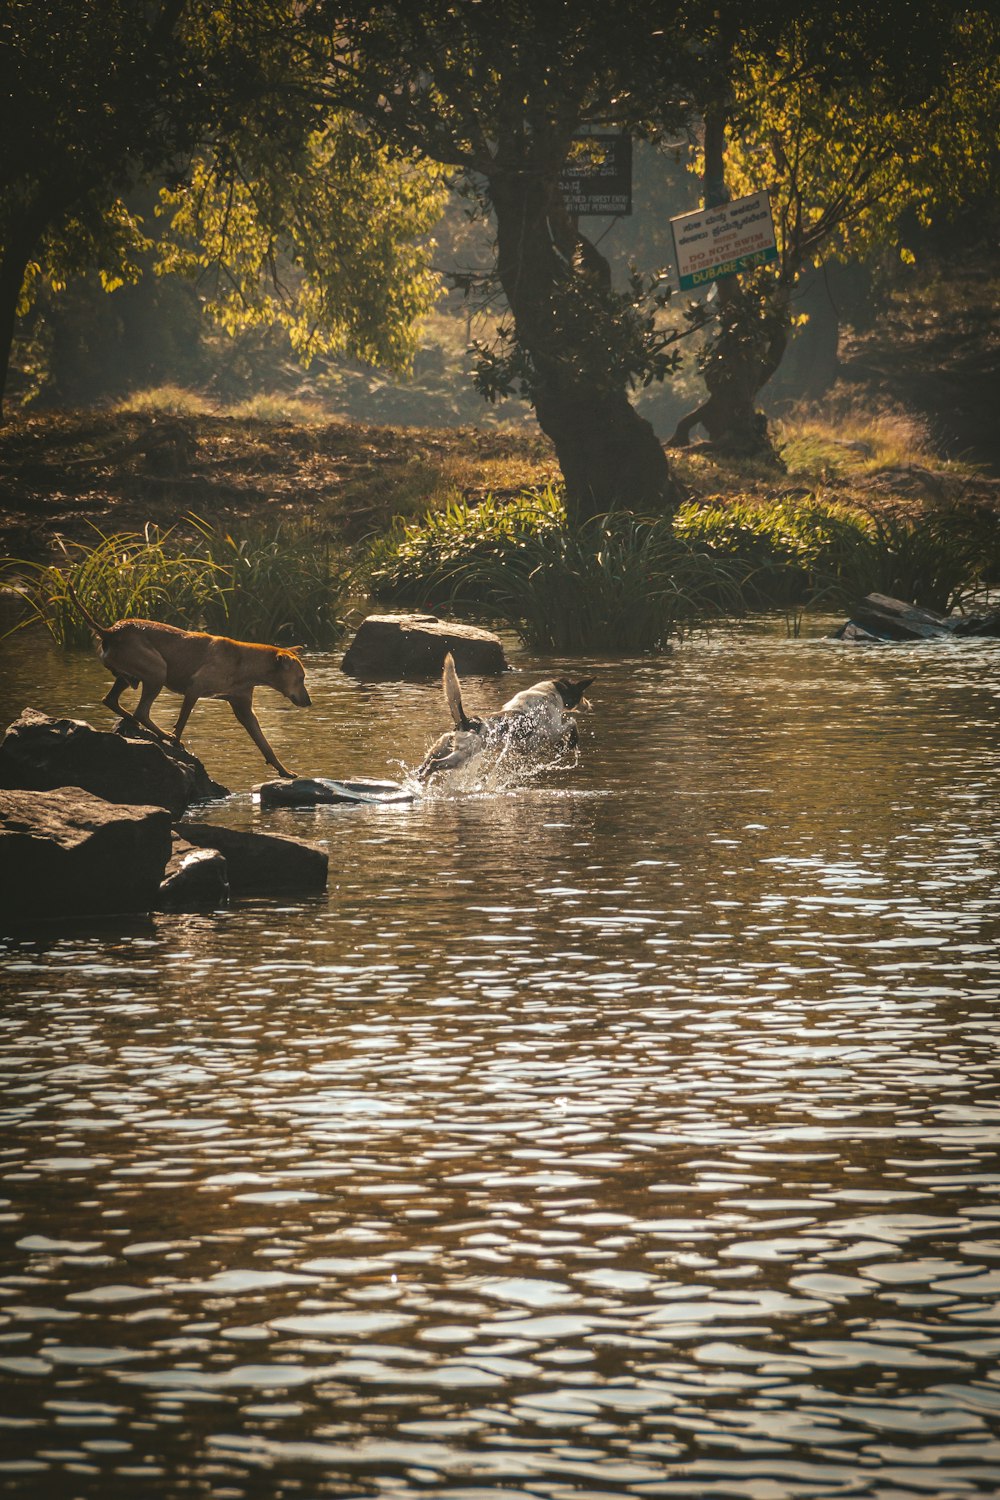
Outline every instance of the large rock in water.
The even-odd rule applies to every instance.
[[[0,910],[0,928],[6,932],[26,921],[47,920],[95,914],[148,912],[157,905],[160,885],[171,850],[171,815],[161,807],[113,804],[76,787],[66,787],[45,791],[0,789],[0,887],[5,892]]]
[[[328,858],[326,851],[315,844],[286,836],[243,831],[206,823],[192,822],[175,826],[178,836],[199,848],[216,850],[225,858],[230,891],[235,895],[268,895],[284,892],[324,890],[327,884]]]
[[[847,641],[873,642],[926,640],[960,636],[1000,636],[1000,612],[979,616],[954,614],[946,616],[886,595],[871,593],[853,605],[849,621],[835,632],[832,638]]]
[[[216,849],[195,847],[175,834],[172,853],[159,889],[158,908],[163,910],[193,912],[215,910],[226,905],[229,895],[228,867],[225,858]]]
[[[452,652],[459,675],[487,676],[499,675],[508,669],[501,639],[492,632],[478,627],[442,621],[432,615],[370,615],[361,624],[342,661],[342,671],[355,676],[388,679],[415,676],[435,676],[441,674],[446,654]]]
[[[96,729],[84,721],[51,717],[27,707],[0,740],[0,788],[46,790],[62,787],[78,787],[112,803],[162,806],[177,816],[194,802],[228,796],[228,790],[211,779],[200,761],[181,747],[142,736],[133,737]]]

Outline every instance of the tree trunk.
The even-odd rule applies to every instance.
[[[4,418],[4,401],[17,316],[17,310],[26,271],[34,242],[25,233],[11,237],[0,260],[0,423]]]
[[[565,482],[567,511],[576,524],[618,506],[657,512],[673,510],[681,499],[663,449],[650,424],[638,414],[629,401],[624,377],[613,369],[613,353],[594,332],[594,326],[576,325],[560,302],[570,276],[586,278],[595,293],[610,291],[610,270],[604,257],[576,232],[563,208],[556,186],[537,175],[498,172],[490,180],[490,198],[497,220],[498,273],[513,316],[517,342],[531,362],[531,400],[540,426],[553,443]]]

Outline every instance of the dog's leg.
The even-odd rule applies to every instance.
[[[164,741],[172,737],[151,719],[150,712],[153,703],[164,686],[164,681],[152,682],[145,680],[142,685],[142,692],[138,703],[131,717],[139,724],[149,730]]]
[[[133,722],[147,729],[162,740],[170,737],[150,719],[150,708],[166,684],[167,664],[158,651],[142,643],[126,642],[101,653],[106,668],[114,674],[115,680],[104,701],[106,705]],[[140,700],[131,712],[120,708],[119,697],[125,686],[141,686]]]
[[[126,723],[135,723],[134,714],[120,704],[120,696],[126,687],[134,688],[139,685],[136,680],[117,673],[114,682],[101,702],[120,718],[114,732],[120,734],[124,734]]]
[[[126,687],[133,688],[139,685],[137,679],[128,677],[120,673],[116,673],[114,682],[102,701],[111,711],[125,717],[132,717],[128,710],[122,708],[119,701],[121,693]]]
[[[180,712],[173,731],[173,738],[179,746],[183,731],[194,707],[201,695],[189,692],[184,696]]]
[[[293,779],[294,774],[284,767],[275,754],[264,734],[252,707],[252,690],[248,694],[228,697],[227,699],[238,721],[245,729],[264,757],[267,764],[271,765],[282,777]]]

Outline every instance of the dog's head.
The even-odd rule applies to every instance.
[[[294,650],[278,649],[275,653],[276,678],[273,685],[295,705],[305,707],[311,706],[311,699],[305,684],[305,675],[302,663]]]
[[[575,681],[559,678],[554,681],[555,688],[566,710],[571,710],[581,705],[586,707],[590,707],[582,695],[595,679],[591,678]]]

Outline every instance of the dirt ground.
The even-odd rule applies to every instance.
[[[126,410],[16,414],[0,432],[0,555],[41,560],[66,542],[152,526],[186,532],[190,515],[229,530],[309,519],[322,535],[348,544],[384,530],[395,515],[415,515],[449,497],[509,496],[560,477],[550,444],[532,429],[387,427],[340,420],[297,423],[222,415]],[[720,463],[705,445],[671,458],[690,495],[795,494],[821,483],[849,502],[903,504],[974,497],[1000,505],[1000,279],[992,257],[897,294],[869,334],[841,339],[839,380],[826,399],[833,434],[844,408],[860,414],[902,410],[929,436],[931,450],[886,464],[882,472],[849,472],[826,458],[784,475]],[[844,456],[864,448],[848,425],[832,440]],[[978,474],[955,474],[955,460],[977,464]]]

